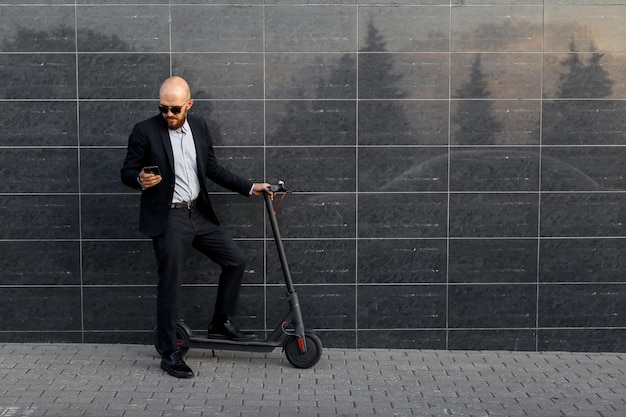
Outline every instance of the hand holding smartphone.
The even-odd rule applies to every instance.
[[[159,167],[155,165],[156,166],[147,166],[143,168],[143,171],[146,173],[150,173],[156,175],[161,175]]]
[[[141,185],[143,189],[151,188],[161,182],[162,179],[160,175],[160,171],[158,166],[147,166],[142,169],[139,176],[138,180]]]

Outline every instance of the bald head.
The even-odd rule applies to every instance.
[[[160,90],[160,97],[161,101],[174,101],[174,102],[178,101],[180,106],[183,102],[191,98],[190,88],[187,82],[181,77],[177,76],[173,76],[165,80],[162,84]]]
[[[160,108],[166,110],[160,110],[163,118],[165,119],[170,129],[174,130],[180,128],[184,123],[187,116],[187,112],[192,106],[194,101],[192,100],[189,86],[185,80],[178,76],[174,76],[167,79],[162,83],[159,94],[160,98]]]

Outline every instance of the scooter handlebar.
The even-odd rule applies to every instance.
[[[284,181],[280,180],[277,184],[271,184],[270,187],[270,191],[273,192],[285,192],[287,191]]]

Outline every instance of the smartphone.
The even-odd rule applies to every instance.
[[[155,175],[161,175],[160,172],[159,167],[157,166],[147,166],[143,168],[143,171],[146,173],[151,173]]]

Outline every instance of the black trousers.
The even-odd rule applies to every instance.
[[[195,248],[221,266],[221,270],[215,304],[214,315],[233,315],[236,311],[245,265],[245,257],[242,251],[220,226],[212,222],[198,209],[171,209],[167,224],[163,233],[152,239],[158,268],[157,317],[157,345],[162,352],[176,351],[176,325],[178,318],[180,292],[186,257],[191,247]]]

